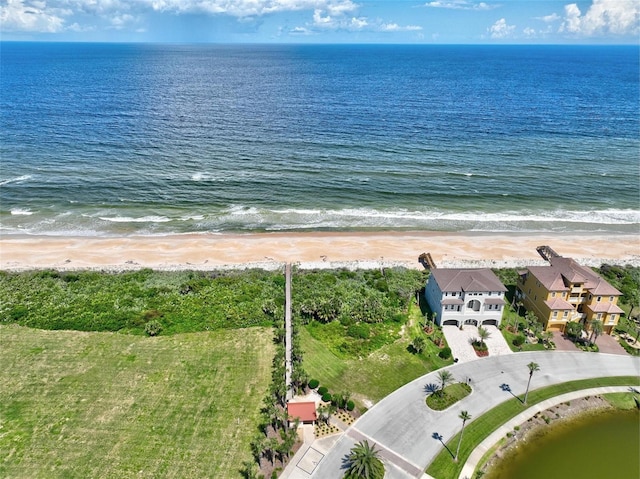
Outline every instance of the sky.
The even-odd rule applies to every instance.
[[[126,0],[0,0],[0,40],[9,41],[159,42],[266,43],[392,43],[459,44],[640,44],[640,0],[495,0],[478,1],[474,0]]]

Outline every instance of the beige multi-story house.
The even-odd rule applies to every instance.
[[[532,311],[543,324],[545,330],[555,330],[564,332],[567,322],[582,322],[584,329],[589,329],[592,320],[602,320],[604,334],[611,334],[623,311],[617,304],[618,298],[623,294],[589,268],[579,265],[574,259],[557,256],[549,258],[550,266],[531,266],[525,271],[520,272],[517,284],[516,300],[520,300],[527,311]]]

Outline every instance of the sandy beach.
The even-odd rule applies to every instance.
[[[494,233],[380,232],[373,233],[345,232],[325,233],[304,233],[218,234],[195,234],[164,236],[90,237],[22,236],[0,236],[0,270],[17,270],[51,268],[72,270],[79,269],[125,270],[146,267],[158,269],[185,269],[204,270],[253,267],[274,268],[286,262],[296,263],[307,268],[339,267],[364,268],[399,265],[408,267],[421,268],[418,257],[422,252],[429,252],[439,267],[504,267],[546,264],[536,251],[536,246],[549,245],[560,255],[574,258],[583,264],[595,266],[606,263],[640,265],[640,239],[639,235]]]

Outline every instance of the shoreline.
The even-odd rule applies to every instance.
[[[547,244],[562,256],[570,257],[587,266],[598,266],[603,263],[640,265],[640,236],[635,234],[576,233],[446,232],[418,231],[331,232],[313,232],[235,233],[196,233],[156,236],[127,236],[109,237],[0,235],[0,270],[14,271],[48,268],[67,270],[91,269],[120,270],[151,268],[162,270],[194,269],[199,270],[258,268],[275,269],[292,262],[302,268],[371,268],[401,266],[419,269],[418,255],[429,252],[439,267],[511,267],[548,264],[538,254],[535,247]]]

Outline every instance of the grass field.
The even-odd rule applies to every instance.
[[[366,356],[347,358],[341,358],[332,352],[329,347],[313,337],[305,328],[301,328],[300,335],[304,352],[304,368],[311,378],[317,379],[332,392],[351,392],[356,403],[368,407],[408,382],[427,373],[452,363],[452,359],[444,360],[438,357],[439,348],[428,339],[426,349],[420,354],[412,354],[408,349],[410,343],[415,334],[421,334],[419,323],[421,316],[417,307],[413,304],[409,314],[409,321],[403,328],[401,338],[374,351]]]
[[[224,330],[152,338],[111,333],[36,330],[14,325],[0,327],[0,478],[169,478],[238,477],[242,462],[250,457],[249,444],[256,432],[261,401],[268,387],[274,350],[271,330],[266,328]]]

